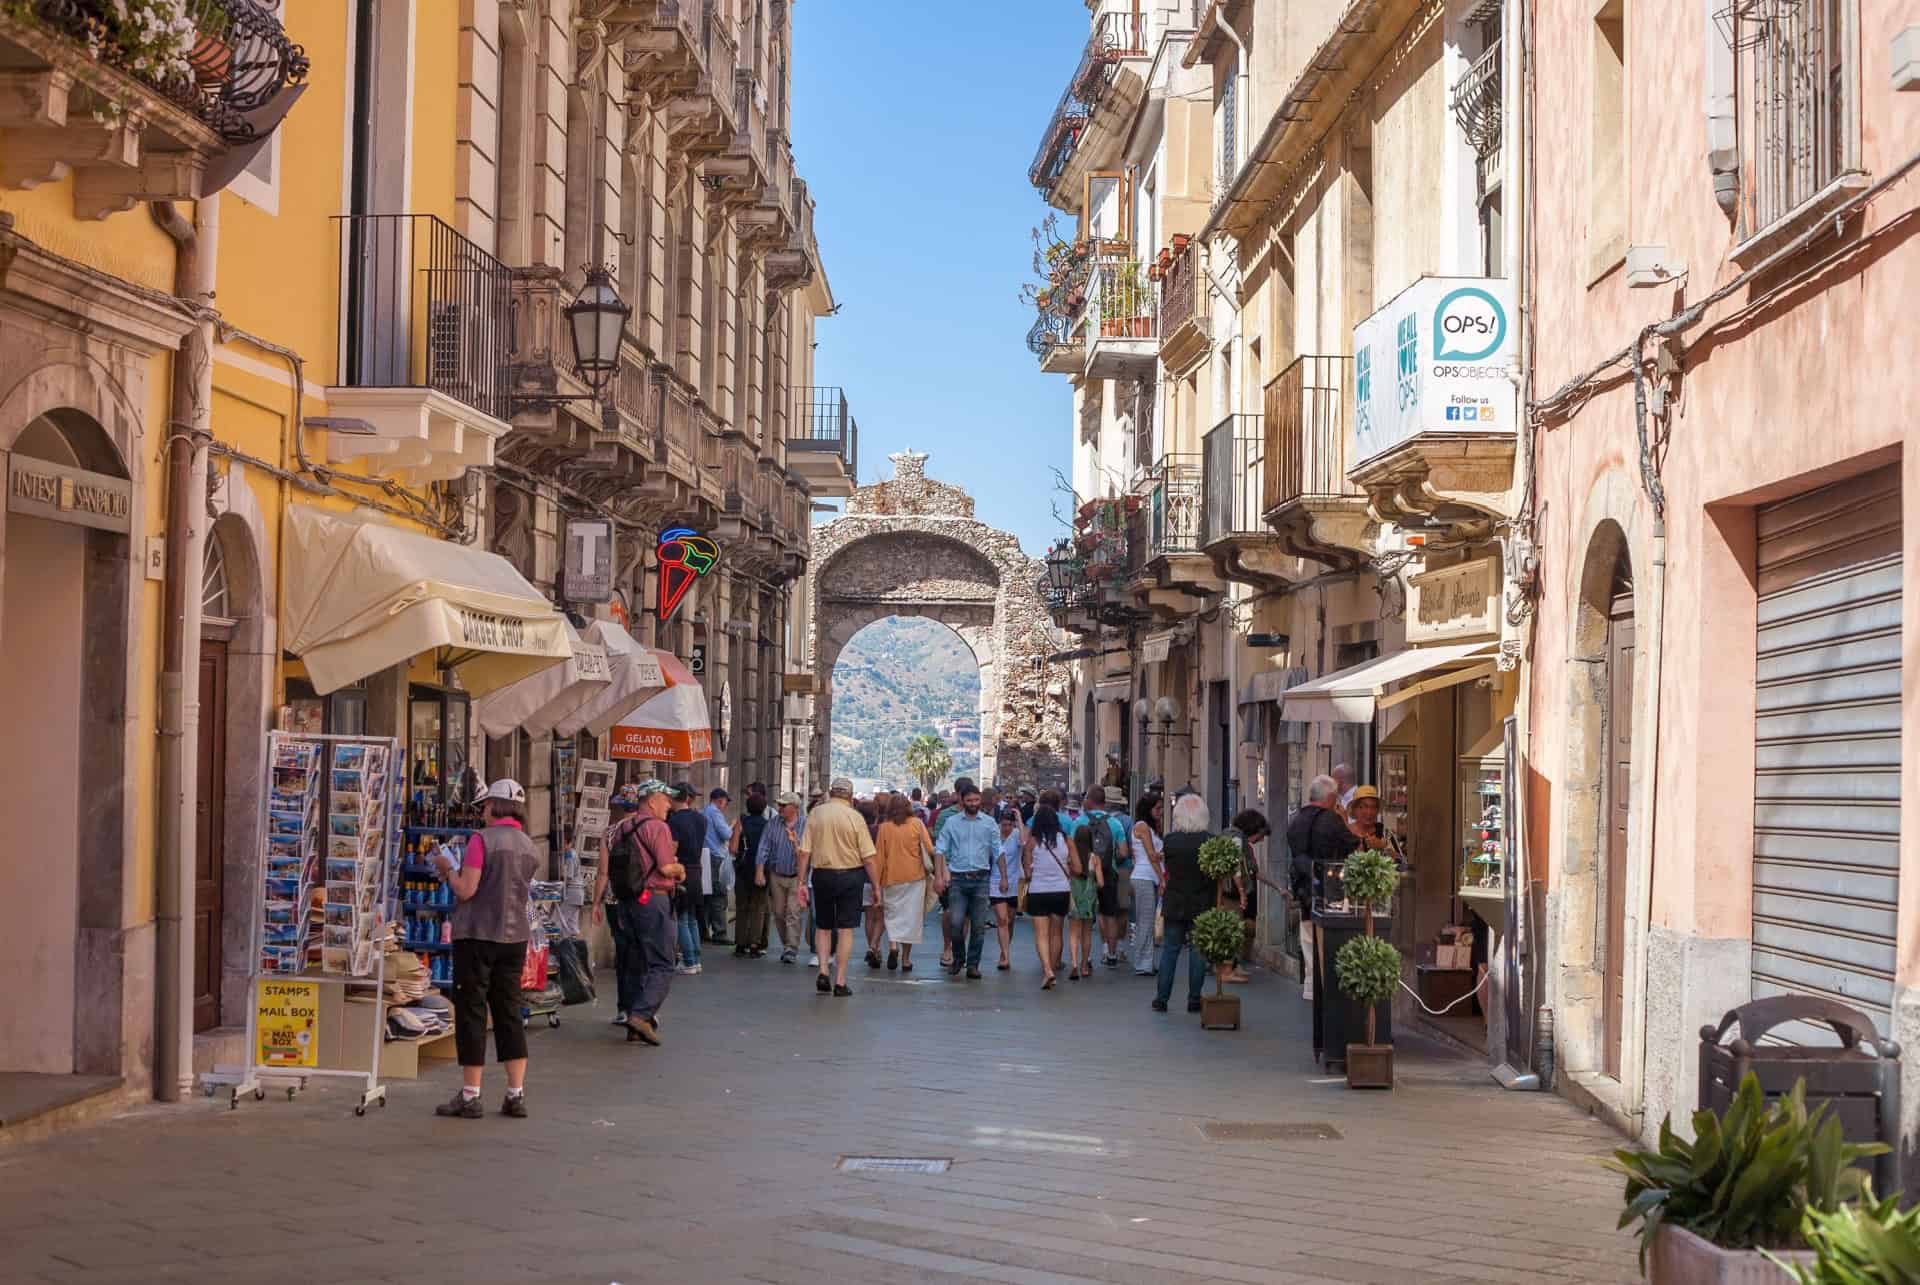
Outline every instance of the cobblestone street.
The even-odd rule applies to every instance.
[[[709,951],[705,975],[677,980],[659,1050],[618,1040],[605,1001],[533,1036],[529,1120],[446,1121],[431,1115],[456,1080],[450,1065],[392,1085],[390,1108],[355,1119],[344,1087],[315,1087],[296,1101],[152,1107],[50,1141],[0,1151],[0,1277],[9,1282],[647,1281],[1202,1282],[1613,1282],[1635,1279],[1632,1238],[1612,1231],[1619,1184],[1597,1164],[1614,1137],[1555,1096],[1503,1094],[1478,1067],[1401,1037],[1398,1087],[1389,1094],[1359,1094],[1315,1073],[1298,988],[1263,974],[1244,990],[1245,1029],[1203,1034],[1195,1017],[1150,1013],[1148,983],[1122,968],[1042,994],[1025,929],[1015,941],[1015,969],[974,983],[869,972],[856,959],[853,1000],[814,996],[808,970]],[[1209,1142],[1202,1127],[1226,1121],[1328,1126],[1306,1140]],[[942,1175],[838,1173],[844,1155],[952,1158]],[[490,1068],[489,1111],[501,1085]]]

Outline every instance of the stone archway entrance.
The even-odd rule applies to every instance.
[[[843,516],[815,530],[813,546],[816,572],[810,650],[818,692],[812,760],[813,780],[825,781],[831,740],[832,674],[842,648],[866,625],[890,616],[927,617],[953,627],[972,651],[980,669],[981,773],[984,782],[1066,787],[1068,772],[1068,688],[1064,668],[1047,660],[1057,648],[1053,630],[1036,586],[1044,565],[1024,555],[1015,536],[975,521],[973,499],[961,488],[926,477],[927,454],[908,451],[890,456],[894,477],[856,490]]]

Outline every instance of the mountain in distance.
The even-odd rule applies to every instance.
[[[955,763],[951,776],[977,775],[979,768],[979,672],[971,651],[951,629],[934,621],[915,617],[888,617],[862,629],[841,652],[833,672],[831,776],[852,778],[861,794],[879,785],[914,786],[904,762],[905,746],[916,735],[929,731],[943,738]]]

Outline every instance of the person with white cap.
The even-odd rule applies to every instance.
[[[494,1027],[496,1057],[505,1072],[507,1087],[501,1114],[525,1119],[524,1085],[528,1050],[522,1013],[521,978],[531,934],[529,911],[530,884],[543,863],[542,853],[524,833],[526,794],[519,782],[503,778],[485,789],[478,798],[486,825],[471,835],[459,866],[443,851],[433,859],[457,900],[451,919],[455,1040],[464,1085],[449,1102],[436,1106],[437,1116],[476,1119],[484,1114],[480,1096],[489,1013]]]
[[[800,844],[799,883],[802,906],[811,902],[815,916],[815,950],[820,961],[816,989],[842,998],[852,994],[846,978],[854,931],[863,922],[862,891],[866,883],[878,884],[874,843],[863,816],[852,807],[853,787],[849,779],[837,778],[831,782],[828,800],[810,813]],[[834,974],[830,981],[827,967],[832,964]]]

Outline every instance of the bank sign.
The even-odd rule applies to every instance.
[[[1517,396],[1511,377],[1515,362],[1518,320],[1510,281],[1486,278],[1428,277],[1419,280],[1354,328],[1354,412],[1349,431],[1348,468],[1360,466],[1421,434],[1478,435],[1513,434],[1516,429]]]

